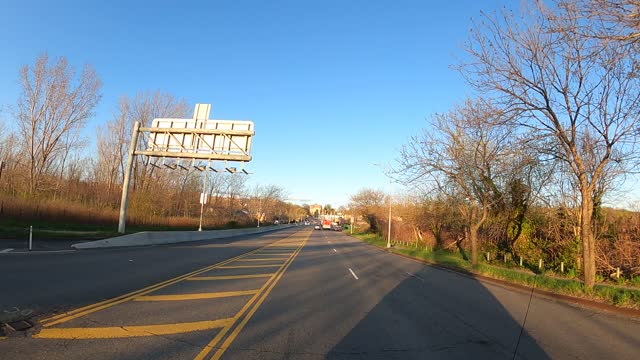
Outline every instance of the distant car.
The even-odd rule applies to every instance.
[[[339,225],[333,225],[333,229],[331,230],[338,231],[342,231],[342,227]]]
[[[317,223],[314,227],[315,230],[321,230],[321,229],[320,225],[317,225]]]
[[[310,225],[311,224],[307,221],[305,221],[304,224],[306,226]]]

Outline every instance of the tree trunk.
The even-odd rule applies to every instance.
[[[469,227],[469,236],[471,244],[471,262],[473,266],[477,265],[478,254],[477,247],[477,243],[478,233],[479,227],[475,224]]]
[[[589,289],[592,289],[595,283],[596,268],[595,263],[595,240],[592,227],[593,203],[590,194],[588,190],[581,190],[581,223],[580,234],[583,250],[583,276],[585,287]]]

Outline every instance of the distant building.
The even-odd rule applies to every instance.
[[[314,204],[309,206],[310,215],[312,216],[321,215],[322,213],[322,205],[318,204]]]

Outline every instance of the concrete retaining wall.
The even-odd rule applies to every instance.
[[[203,231],[148,231],[125,235],[117,237],[94,241],[79,243],[70,246],[76,249],[86,249],[116,247],[141,246],[176,243],[205,240],[224,238],[243,235],[258,234],[284,229],[296,226],[297,225],[280,225],[278,226],[271,226],[259,228],[251,228]]]

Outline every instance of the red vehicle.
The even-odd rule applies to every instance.
[[[322,229],[325,230],[331,230],[332,226],[331,225],[331,221],[326,219],[323,219],[322,222]]]

